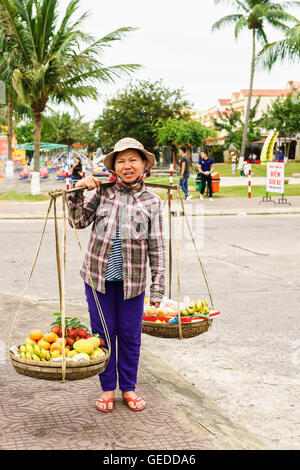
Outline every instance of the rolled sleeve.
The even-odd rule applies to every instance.
[[[100,193],[97,188],[92,191],[85,197],[84,196],[83,191],[78,191],[71,193],[67,194],[67,201],[74,223],[76,229],[83,229],[87,227],[95,220],[97,208],[100,202]],[[68,220],[70,225],[73,226],[71,218],[69,213]]]

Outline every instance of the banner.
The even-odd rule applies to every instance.
[[[261,163],[264,163],[272,161],[274,148],[278,134],[278,132],[276,131],[272,131],[268,136],[263,146],[260,157]]]
[[[284,194],[284,163],[282,162],[268,162],[267,165],[267,187],[266,191],[268,192]]]

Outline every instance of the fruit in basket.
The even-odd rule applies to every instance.
[[[25,345],[21,345],[19,349],[20,352],[26,352],[26,346]]]
[[[29,338],[34,341],[39,341],[43,336],[43,335],[42,331],[38,330],[33,330],[35,331],[31,331],[29,335]]]
[[[54,349],[51,353],[51,358],[49,359],[55,358],[60,356],[61,352],[59,349]],[[58,344],[60,344],[59,342]]]
[[[46,350],[48,350],[50,347],[50,343],[48,343],[48,342],[41,339],[42,340],[38,341],[37,345],[42,348]]]
[[[81,338],[85,339],[87,336],[87,331],[83,328],[82,328],[78,330],[78,334]]]
[[[91,358],[93,359],[101,357],[103,354],[103,350],[101,348],[97,348],[93,353]]]
[[[27,338],[24,342],[25,345],[29,345],[36,344],[36,341],[33,340],[29,338]]]
[[[87,339],[87,341],[88,341],[93,345],[94,349],[95,349],[99,348],[100,344],[100,339],[98,337],[92,336]]]
[[[31,345],[27,344],[25,347],[25,352],[31,354],[33,353],[33,349]]]
[[[90,340],[85,339],[81,339],[77,341],[76,341],[73,346],[75,350],[79,353],[84,353],[89,354],[93,353],[94,349],[94,347]]]
[[[35,354],[33,354],[31,355],[33,360],[40,361],[41,360],[40,357]]]
[[[48,333],[47,333],[43,335],[42,340],[48,342],[48,343],[52,343],[56,341],[58,337],[58,335],[56,333],[52,332]]]
[[[52,343],[50,347],[50,350],[52,353],[56,350],[58,350],[60,354],[62,351],[62,343],[60,342],[54,342],[56,343]]]
[[[188,316],[189,315],[189,311],[188,313],[187,309],[181,311],[181,316]]]
[[[78,335],[78,331],[77,328],[74,328],[70,330],[69,333],[69,338],[71,338],[75,340],[76,336]]]
[[[19,355],[19,357],[23,358],[21,359],[26,359],[26,353],[24,352],[20,352]]]
[[[26,359],[31,359],[31,353],[27,352],[25,353]]]
[[[197,301],[196,308],[197,312],[200,312],[202,307],[202,303],[201,299],[198,299]]]
[[[58,325],[54,325],[51,329],[51,332],[54,332],[57,336],[60,330],[60,327]]]
[[[67,340],[67,344],[71,347],[73,347],[73,345],[75,341],[76,340],[70,337],[68,337]]]
[[[73,349],[74,350],[70,350],[67,354],[68,359],[69,358],[72,358],[78,354],[78,353],[77,351]]]

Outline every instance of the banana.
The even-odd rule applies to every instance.
[[[193,310],[193,313],[197,312],[196,311],[196,303],[193,301],[191,301],[190,304],[190,308],[194,309]]]
[[[200,312],[202,307],[202,303],[201,299],[198,299],[196,306],[198,312]]]
[[[192,307],[187,307],[186,311],[188,312],[188,315],[190,315],[194,313],[194,308]]]

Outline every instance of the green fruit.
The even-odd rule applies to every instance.
[[[40,361],[40,357],[35,354],[32,354],[32,359],[38,361]]]
[[[30,354],[34,353],[33,352],[32,346],[27,344],[25,347],[25,349],[26,353]]]
[[[33,354],[34,354],[40,357],[41,355],[41,348],[38,346],[34,344],[32,346]]]
[[[183,316],[188,316],[189,314],[187,310],[187,309],[181,312],[182,317]]]

